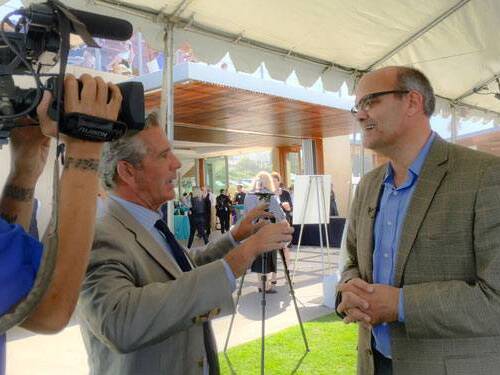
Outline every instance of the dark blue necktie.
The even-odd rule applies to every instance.
[[[175,238],[164,221],[160,219],[155,224],[155,228],[159,230],[164,236],[177,263],[183,272],[189,272],[192,268],[188,260],[184,251]]]
[[[193,269],[187,259],[186,254],[173,235],[164,221],[160,219],[155,224],[156,229],[163,233],[174,257],[182,271],[185,273]],[[219,374],[219,366],[217,358],[217,352],[215,351],[216,345],[213,336],[210,331],[210,327],[208,322],[204,322],[203,325],[205,350],[206,351],[209,368],[209,374],[212,375]]]

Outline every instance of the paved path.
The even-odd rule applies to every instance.
[[[52,336],[32,335],[26,331],[17,329],[9,333],[7,351],[7,375],[84,375],[88,374],[87,358],[77,322],[73,320],[71,325],[62,332]],[[307,247],[301,250],[295,281],[295,288],[301,316],[304,322],[332,312],[333,310],[323,306],[322,265],[320,249]],[[235,319],[234,327],[230,338],[229,347],[255,339],[260,338],[261,328],[261,314],[260,301],[261,297],[257,290],[258,285],[256,274],[248,274],[243,285],[242,294]],[[267,302],[266,335],[276,332],[288,327],[298,324],[296,315],[281,266],[279,261],[277,294],[269,294]],[[231,316],[227,316],[215,320],[213,324],[219,350],[223,349]],[[332,272],[337,269],[338,251],[332,251]]]

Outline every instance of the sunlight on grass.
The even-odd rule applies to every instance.
[[[305,348],[298,325],[266,337],[266,374],[276,375],[287,374],[306,374],[351,375],[356,373],[356,353],[357,327],[353,325],[346,325],[333,314],[305,324],[306,335],[309,343],[310,351],[300,364],[301,359],[304,355]],[[228,356],[236,374],[243,375],[260,374],[260,339],[233,348],[228,351]],[[219,356],[222,374],[231,374],[227,361],[222,353]]]

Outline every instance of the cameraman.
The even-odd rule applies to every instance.
[[[98,185],[98,169],[102,144],[66,137],[61,134],[61,139],[66,145],[65,162],[59,185],[58,212],[58,244],[54,272],[49,285],[40,302],[21,325],[31,331],[45,334],[58,332],[66,326],[77,302],[80,285],[86,269],[94,231]],[[49,118],[47,112],[52,96],[46,91],[37,110],[40,125],[13,129],[11,133],[11,168],[0,201],[0,281],[2,286],[0,293],[0,316],[10,312],[31,290],[39,267],[43,245],[25,232],[29,226],[32,211],[35,186],[45,166],[50,146],[50,137],[55,136],[57,124]],[[122,98],[118,86],[106,83],[100,78],[84,74],[79,78],[83,85],[80,94],[77,80],[71,74],[66,77],[64,83],[64,107],[66,113],[76,112],[116,121]],[[4,374],[5,362],[5,335],[0,335],[0,374]],[[108,103],[108,90],[112,94]]]

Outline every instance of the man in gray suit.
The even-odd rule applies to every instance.
[[[500,158],[445,142],[431,130],[429,120],[435,105],[433,90],[426,77],[417,70],[400,67],[388,67],[366,74],[356,88],[356,104],[352,111],[360,125],[364,136],[364,145],[389,159],[389,163],[370,172],[360,182],[353,205],[347,240],[348,261],[343,271],[339,289],[337,311],[344,316],[345,322],[359,322],[358,374],[492,375],[500,373]]]
[[[235,288],[235,278],[241,276],[260,253],[281,247],[291,239],[292,229],[285,223],[261,225],[251,223],[256,217],[269,215],[262,206],[254,211],[239,225],[203,250],[187,252],[181,247],[160,217],[159,208],[166,201],[175,198],[174,183],[180,163],[173,153],[164,131],[159,126],[155,115],[149,115],[145,130],[109,144],[104,159],[104,183],[112,189],[105,212],[97,223],[94,244],[78,307],[82,333],[88,354],[91,374],[113,375],[140,374],[218,374],[219,370],[215,343],[209,320],[219,314],[233,312],[232,292]]]

